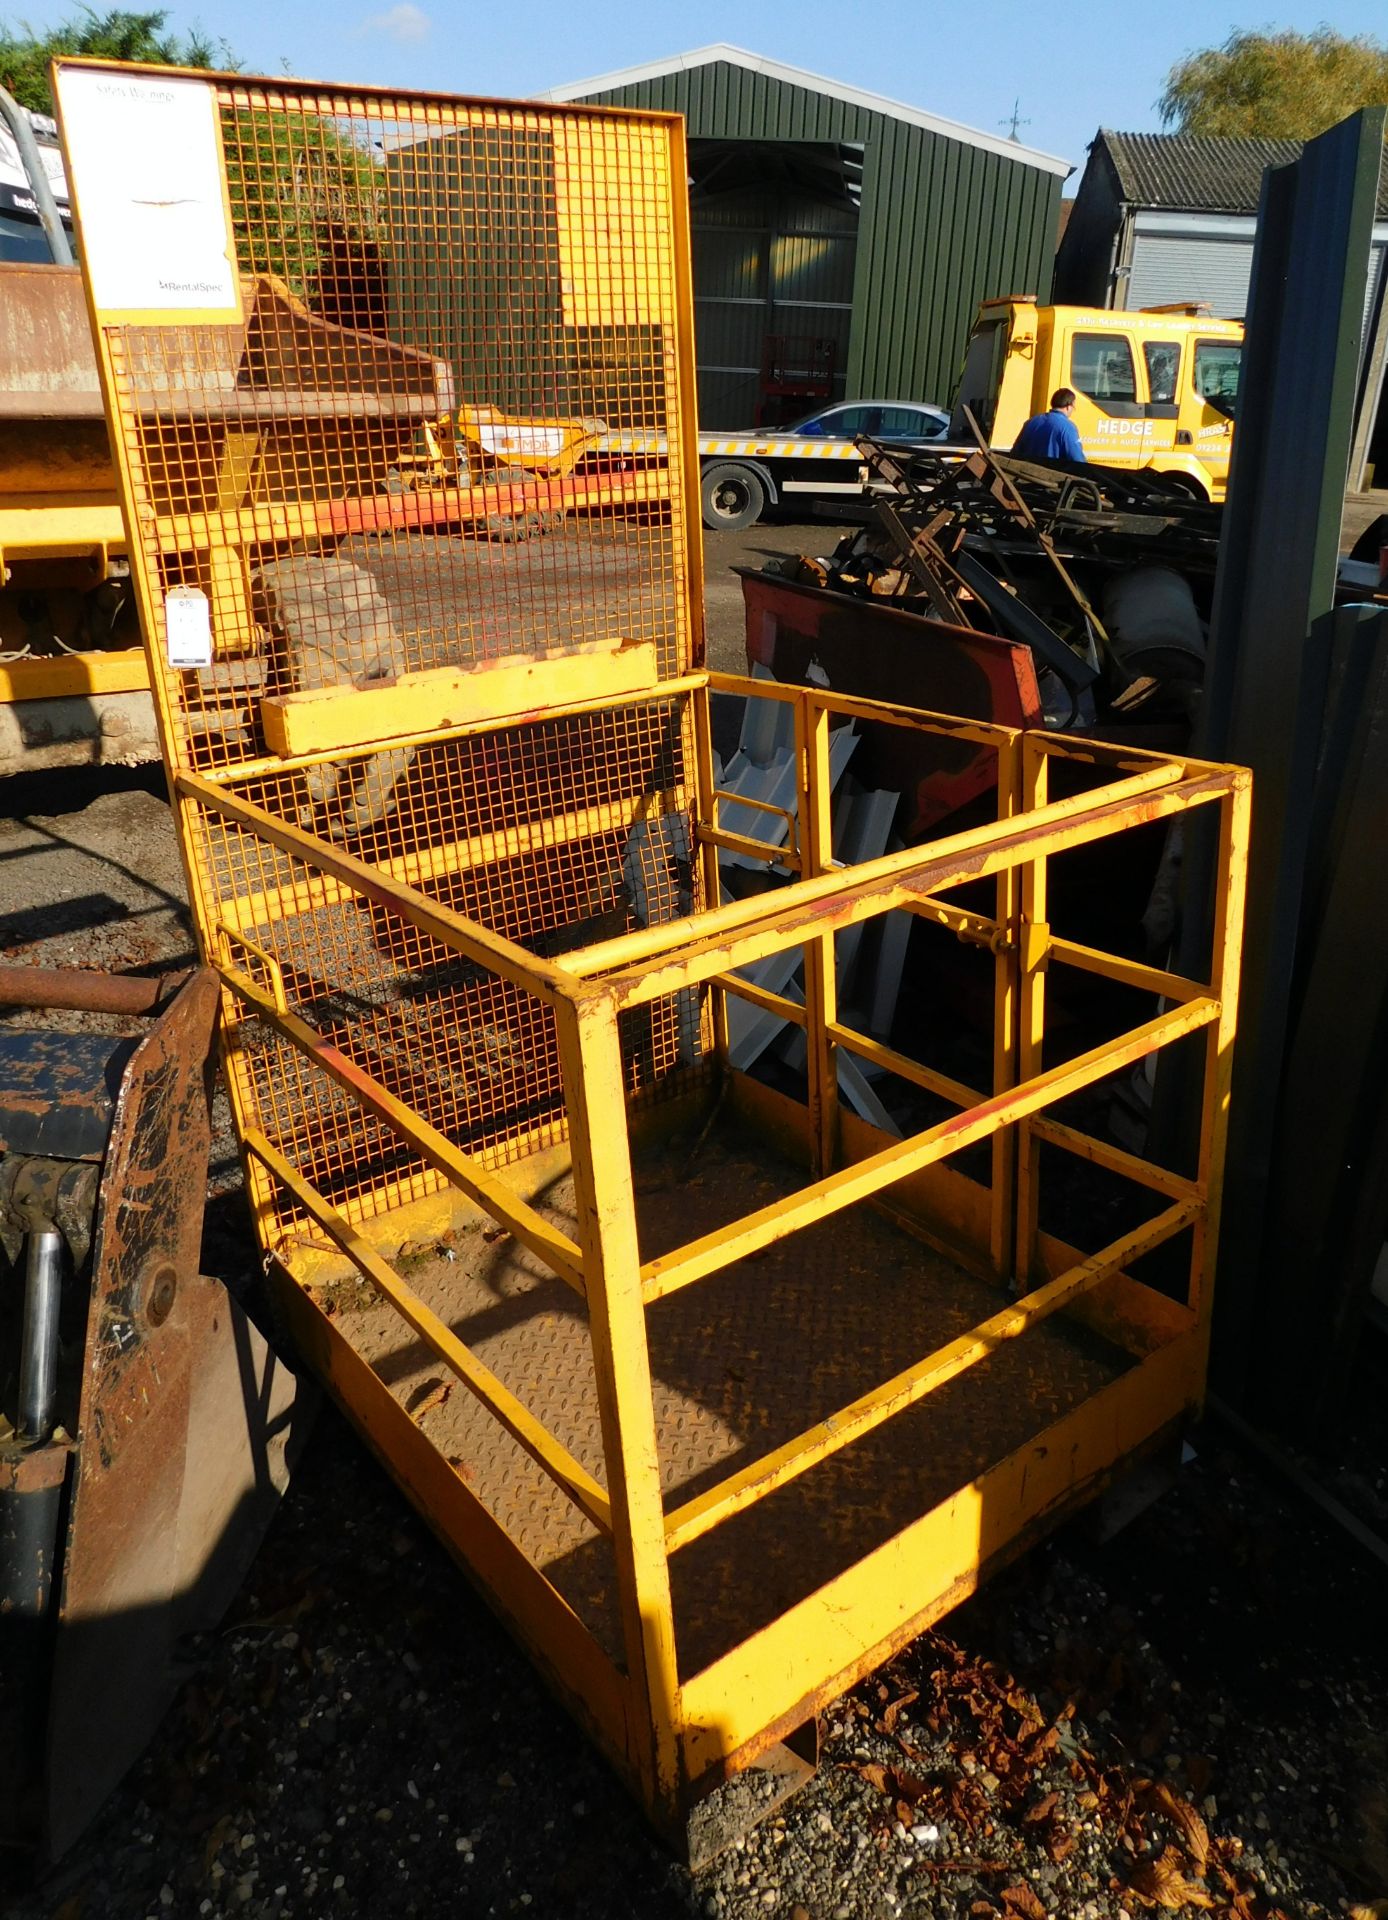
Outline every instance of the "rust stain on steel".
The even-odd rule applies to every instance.
[[[10,1154],[56,1155],[66,1159],[100,1161],[104,1155],[121,1079],[136,1049],[136,1041],[112,1039],[109,1035],[52,1031],[11,1030],[0,1034],[0,1149]]]
[[[78,1831],[144,1744],[166,1702],[159,1683],[167,1659],[169,1576],[177,1552],[193,1330],[179,1296],[197,1277],[210,1131],[207,1072],[219,987],[213,970],[200,969],[132,1051],[116,1099],[96,1220],[78,1422],[79,1454],[66,1544],[49,1727],[48,1829],[54,1852]]]
[[[39,1446],[6,1444],[0,1447],[0,1495],[12,1493],[23,1495],[44,1491],[60,1485],[66,1473],[71,1448],[58,1442]]]

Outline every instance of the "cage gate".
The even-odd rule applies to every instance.
[[[704,672],[684,132],[674,117],[330,89],[60,61],[56,85],[133,563],[199,944],[223,980],[223,1054],[257,1229],[296,1340],[369,1441],[669,1835],[698,1858],[718,1844],[709,1798],[1199,1403],[1203,1385],[1246,852],[1248,785],[1242,772]],[[1195,808],[1218,815],[1221,856],[1207,979],[1185,980],[1071,937],[1047,911],[1056,862]],[[997,818],[949,838],[845,860],[844,731],[918,752],[992,756]],[[897,1043],[846,991],[924,924],[980,969],[978,1073]],[[1178,1173],[1098,1138],[1074,1103],[1169,1044],[1193,1049],[1205,1091],[1198,1166]],[[794,792],[774,846],[718,786],[711,703],[731,693],[784,722]],[[1097,1170],[1121,1196],[1077,1235],[1045,1214],[1049,1156]],[[1050,981],[1098,975],[1115,995],[1109,1028],[1082,1046],[1046,1027]],[[730,1035],[750,1012],[803,1047],[803,1074],[751,1077]],[[913,1126],[895,1134],[847,1100],[850,1064],[908,1091]],[[581,453],[597,421],[646,455]]]

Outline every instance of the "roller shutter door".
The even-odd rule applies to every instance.
[[[1139,221],[1134,238],[1128,305],[1137,308],[1187,301],[1206,302],[1215,317],[1242,318],[1246,311],[1253,250],[1252,239],[1194,232],[1144,232]]]

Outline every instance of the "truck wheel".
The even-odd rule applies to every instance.
[[[759,519],[766,504],[766,489],[763,481],[753,469],[732,463],[720,463],[706,469],[702,475],[700,492],[703,523],[710,530],[739,531],[754,525]]]
[[[1182,473],[1165,473],[1160,476],[1165,479],[1174,487],[1198,503],[1206,505],[1211,504],[1211,495],[1207,488],[1192,476]]]

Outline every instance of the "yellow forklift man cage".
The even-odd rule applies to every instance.
[[[662,116],[332,89],[60,61],[57,88],[111,429],[199,945],[223,981],[222,1049],[258,1232],[294,1335],[355,1422],[669,1833],[720,1780],[764,1755],[1134,1453],[1174,1430],[1202,1393],[1241,917],[1249,790],[1243,773],[703,671],[686,176],[682,123]],[[1071,938],[1047,917],[1051,863],[1196,808],[1220,837],[1208,974],[1185,980]],[[580,511],[538,471],[461,527],[422,530],[393,480],[462,407],[651,436],[664,470],[593,467]],[[997,769],[995,820],[844,865],[834,743],[846,727],[938,755],[987,752]],[[983,970],[983,1050],[976,1084],[870,1030],[840,991],[848,956],[919,922],[955,937]],[[1172,1044],[1190,1052],[1205,1093],[1198,1163],[1178,1172],[1108,1144],[1073,1101]],[[763,845],[719,792],[712,703],[733,694],[783,709],[794,790],[785,845]],[[1039,1213],[1049,1155],[1098,1168],[1128,1196],[1101,1245],[1076,1244]],[[1047,977],[1060,968],[1109,981],[1128,1017],[1081,1050],[1046,1032]],[[804,1041],[803,1094],[754,1080],[733,1063],[729,1017],[747,1005]],[[850,1060],[910,1091],[918,1121],[898,1137],[852,1112],[838,1090]],[[727,897],[725,860],[760,865],[760,884]]]

